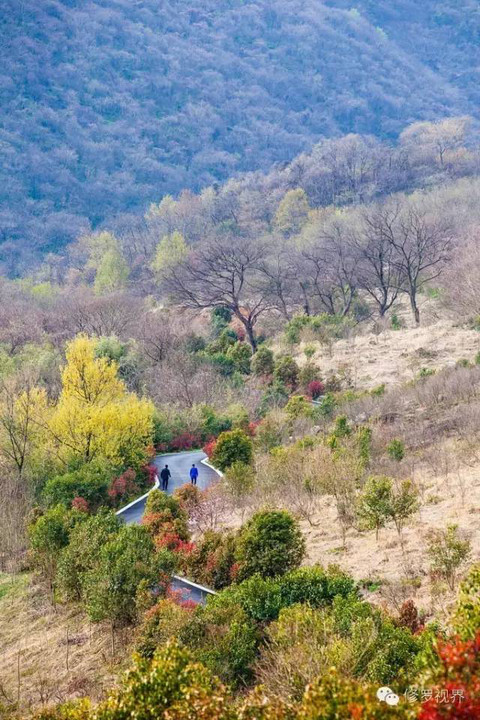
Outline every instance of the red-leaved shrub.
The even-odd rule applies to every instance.
[[[139,488],[135,481],[136,479],[136,472],[132,469],[128,469],[118,477],[114,478],[108,490],[109,497],[113,500],[121,499],[129,495],[139,494]]]
[[[440,667],[435,673],[435,687],[429,700],[422,705],[417,720],[478,720],[480,716],[480,630],[474,640],[463,641],[459,639],[446,643],[440,643],[437,650],[440,663]]]
[[[201,446],[201,441],[199,435],[189,432],[184,432],[177,436],[172,439],[170,443],[170,449],[175,452],[190,450]]]
[[[307,393],[309,397],[313,399],[317,399],[324,394],[325,390],[325,386],[321,381],[317,380],[313,380],[308,384],[307,389]]]
[[[149,486],[153,486],[155,482],[155,477],[157,473],[157,469],[155,466],[148,464],[149,465],[144,465],[141,469],[146,477],[146,484]]]
[[[213,454],[215,450],[217,442],[216,438],[212,438],[204,445],[203,449],[204,453],[210,458]]]
[[[158,549],[166,549],[184,555],[188,555],[192,553],[195,548],[194,543],[182,540],[178,534],[174,529],[170,529],[164,528],[162,532],[155,537],[155,544]]]
[[[85,498],[78,496],[72,500],[72,508],[82,512],[88,513],[89,511],[89,506],[88,502]]]

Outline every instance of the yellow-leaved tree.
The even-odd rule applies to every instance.
[[[155,256],[151,266],[155,273],[161,277],[163,273],[183,261],[188,254],[188,247],[183,236],[180,232],[176,231],[169,235],[165,235],[160,241],[157,246]]]
[[[116,363],[104,357],[97,357],[95,351],[98,340],[80,334],[67,345],[65,366],[62,373],[62,392],[47,425],[56,455],[64,462],[77,459],[87,462],[100,457],[110,460],[119,467],[139,467],[148,457],[148,447],[152,442],[154,408],[152,403],[129,392],[122,380],[118,379]]]
[[[0,381],[0,456],[7,462],[7,466],[14,468],[20,478],[35,449],[43,440],[43,431],[37,421],[39,417],[46,419],[49,413],[48,400],[45,390],[37,387],[29,376],[23,378],[20,374]]]

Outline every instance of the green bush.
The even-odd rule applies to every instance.
[[[405,455],[405,447],[403,441],[397,439],[393,439],[387,447],[387,451],[391,459],[392,459],[398,462],[402,461]]]
[[[330,606],[338,598],[349,598],[353,602],[358,602],[358,590],[353,579],[334,566],[330,567],[326,570],[318,566],[308,568],[300,568],[274,578],[263,578],[258,574],[236,585],[232,585],[210,601],[215,604],[240,605],[248,616],[260,623],[275,620],[282,608],[299,603],[305,603],[317,608]]]
[[[59,558],[56,579],[57,585],[65,600],[81,600],[83,592],[83,584],[86,573],[95,568],[102,547],[116,536],[122,526],[121,522],[113,512],[104,510],[93,516],[88,517],[85,521],[75,526],[70,533],[68,546],[61,551]]]
[[[250,419],[248,411],[242,404],[238,403],[233,403],[228,406],[226,411],[226,415],[230,422],[231,427],[224,429],[237,429],[248,430]]]
[[[210,601],[209,604],[224,606],[240,606],[250,618],[258,622],[263,623],[276,619],[282,607],[282,600],[280,584],[278,578],[263,578],[258,574],[236,585],[232,585]]]
[[[314,420],[316,413],[322,419],[332,416],[335,410],[337,404],[334,394],[328,391],[321,399],[319,403],[315,405],[314,410]]]
[[[255,484],[255,474],[252,466],[241,462],[235,462],[227,469],[223,480],[223,484],[232,500],[238,505],[252,492]]]
[[[215,352],[217,353],[212,353],[206,356],[206,361],[213,367],[222,375],[226,377],[229,377],[233,375],[236,369],[234,360],[225,353],[221,352]]]
[[[234,345],[230,346],[226,353],[228,358],[234,362],[235,370],[243,374],[250,374],[250,366],[252,354],[250,346],[244,342],[236,342]]]
[[[411,707],[399,705],[394,709],[385,703],[379,701],[377,695],[378,685],[366,686],[346,677],[332,668],[327,675],[320,678],[311,684],[306,690],[305,694],[295,715],[296,720],[351,720],[355,719],[366,720],[411,720],[412,716]]]
[[[295,388],[298,383],[299,369],[297,363],[291,356],[287,355],[279,358],[275,361],[274,370],[274,379],[291,388]]]
[[[156,553],[153,541],[147,529],[137,525],[128,525],[121,528],[117,535],[102,546],[94,568],[86,572],[83,581],[83,595],[89,617],[94,621],[108,620],[114,625],[127,625],[137,620],[137,594],[139,587],[149,586],[152,590],[157,586],[161,577],[172,573],[176,563],[175,556],[167,551]]]
[[[220,333],[217,338],[206,346],[206,354],[225,353],[238,341],[237,333],[232,328],[226,327]]]
[[[149,494],[145,506],[145,515],[152,513],[161,513],[166,510],[170,511],[173,517],[185,517],[185,513],[178,498],[172,495],[167,494],[158,489],[154,489]]]
[[[458,525],[451,524],[444,530],[432,530],[429,536],[428,547],[428,553],[431,559],[431,568],[434,573],[446,580],[451,590],[454,589],[458,571],[471,554],[471,544],[469,540],[460,536]]]
[[[183,627],[190,622],[190,613],[180,605],[168,598],[161,598],[145,615],[145,620],[141,628],[136,646],[136,649],[143,658],[153,658],[156,650],[164,645],[170,640],[174,640],[178,635]]]
[[[271,410],[277,408],[283,408],[288,401],[289,393],[284,383],[277,379],[270,384],[266,390],[261,400],[258,411],[259,416],[263,417]]]
[[[309,330],[322,343],[328,343],[335,339],[343,338],[346,333],[353,325],[354,321],[352,318],[324,313],[319,315],[297,315],[288,322],[285,329],[285,334],[287,342],[293,345],[298,344],[301,340],[305,330]]]
[[[375,529],[377,541],[378,537],[379,529],[383,528],[391,518],[392,496],[392,480],[384,476],[378,477],[375,476],[368,479],[362,492],[358,500],[357,512],[362,528],[368,530]]]
[[[143,524],[148,530],[150,534],[158,540],[161,535],[176,535],[181,541],[188,541],[190,537],[188,526],[188,515],[182,504],[181,499],[177,494],[168,496],[165,492],[155,489],[149,493],[145,507],[145,511],[143,519]]]
[[[254,354],[251,361],[251,369],[254,374],[258,376],[268,376],[272,374],[274,369],[274,355],[272,351],[264,345],[261,345]]]
[[[202,437],[202,441],[206,441],[213,436],[217,437],[220,433],[231,429],[232,425],[232,421],[227,417],[216,413],[213,407],[206,405],[202,405],[199,409],[201,421],[200,430]]]
[[[315,381],[320,381],[320,373],[319,369],[315,364],[311,362],[307,362],[299,371],[298,379],[299,385],[303,392],[306,393],[310,384]]]
[[[297,522],[287,511],[274,511],[257,512],[240,530],[237,548],[237,559],[239,563],[239,578],[244,579],[256,574],[265,577],[273,577],[283,574],[292,569],[299,566],[305,553],[305,543]]]
[[[331,566],[326,570],[319,566],[296,569],[284,575],[279,581],[281,602],[283,607],[297,603],[307,603],[311,606],[318,608],[332,603],[337,596],[346,597],[357,597],[358,590],[352,577],[335,566]]]
[[[213,308],[211,312],[211,321],[213,333],[216,337],[217,336],[224,331],[232,320],[232,312],[227,308],[223,306],[218,306],[220,307]]]
[[[221,433],[218,439],[211,459],[213,464],[219,469],[223,471],[225,470],[236,462],[241,462],[245,464],[251,464],[253,457],[253,446],[251,438],[247,436],[245,432],[239,429],[235,429]]]
[[[305,417],[311,417],[313,412],[311,403],[306,397],[299,395],[290,397],[285,407],[285,411],[289,418],[293,420],[298,418],[302,416]]]
[[[476,563],[471,567],[466,578],[462,582],[460,586],[456,609],[454,616],[454,628],[463,640],[474,639],[480,627],[480,564]]]
[[[235,688],[246,686],[253,678],[252,668],[256,655],[260,634],[256,624],[241,607],[233,605],[209,604],[205,607],[197,607],[189,623],[183,626],[179,633],[179,639],[192,653],[194,657],[224,682]]]
[[[115,473],[113,468],[104,463],[93,462],[84,465],[79,469],[66,474],[48,479],[43,490],[42,495],[45,504],[50,507],[61,504],[68,508],[71,507],[72,502],[75,497],[82,497],[87,501],[90,509],[95,511],[100,505],[108,503],[108,487]]]
[[[141,720],[151,720],[169,717],[176,720],[194,720],[202,718],[206,720],[227,719],[227,696],[218,679],[192,657],[191,653],[174,642],[171,642],[156,652],[151,661],[140,656],[135,657],[133,666],[125,675],[119,687],[112,692],[107,700],[98,706],[95,713],[95,720],[130,720],[134,718]]]
[[[56,573],[58,560],[61,550],[68,545],[70,532],[75,522],[75,517],[80,521],[83,514],[67,510],[63,505],[57,505],[44,513],[28,526],[28,534],[31,558],[34,565],[43,575],[52,587]]]
[[[335,426],[333,432],[334,437],[339,439],[341,438],[348,437],[352,432],[348,422],[348,418],[343,415],[337,417],[335,421]]]
[[[194,550],[185,557],[185,571],[187,576],[216,590],[220,590],[230,585],[233,580],[233,573],[235,562],[236,541],[234,535],[224,532],[216,532],[208,529],[195,544]]]

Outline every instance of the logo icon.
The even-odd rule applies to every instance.
[[[384,702],[389,705],[394,706],[399,703],[399,696],[393,692],[390,688],[385,686],[380,688],[377,692],[377,698],[381,701],[379,702]]]

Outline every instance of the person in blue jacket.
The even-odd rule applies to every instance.
[[[198,470],[194,463],[192,466],[190,470],[190,476],[192,486],[197,484],[198,473]]]

